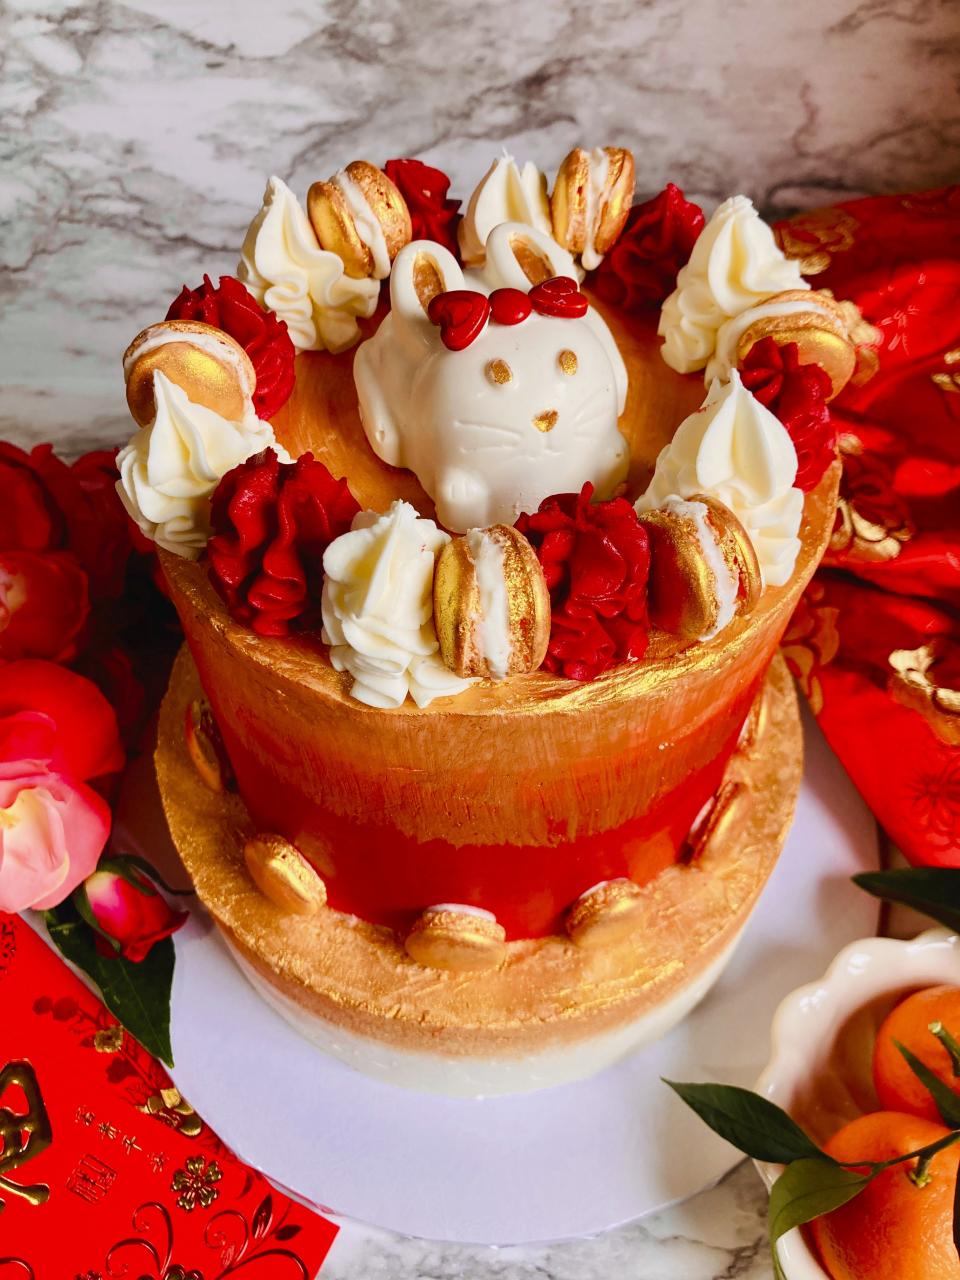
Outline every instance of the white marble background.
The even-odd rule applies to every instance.
[[[960,23],[957,0],[489,0],[330,0],[320,4],[297,0],[97,0],[0,0],[0,433],[25,443],[52,436],[68,451],[121,440],[128,433],[118,357],[137,329],[161,316],[182,283],[233,269],[240,240],[271,170],[290,180],[297,191],[351,159],[415,153],[446,168],[464,197],[500,144],[552,168],[576,142],[628,144],[637,155],[640,189],[654,191],[669,179],[713,199],[743,189],[769,209],[813,204],[836,195],[938,184],[958,176]]]

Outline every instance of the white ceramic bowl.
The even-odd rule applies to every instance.
[[[770,1059],[754,1088],[789,1113],[814,1140],[823,1143],[844,1124],[866,1112],[880,1109],[872,1084],[871,1048],[880,1023],[902,996],[919,988],[945,983],[960,986],[960,938],[943,928],[934,928],[909,941],[872,937],[849,945],[840,952],[820,981],[801,987],[782,1000],[773,1020]],[[830,1280],[799,1228],[782,1237],[779,1248],[781,1263],[788,1280]],[[769,1191],[783,1166],[755,1162]]]

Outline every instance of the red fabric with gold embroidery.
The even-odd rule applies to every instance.
[[[290,1200],[232,1154],[183,1100],[160,1065],[127,1034],[48,946],[17,916],[0,916],[0,1215],[0,1279],[5,1280],[104,1280],[121,1275],[153,1280],[314,1280],[336,1234],[336,1225]]]
[[[960,185],[919,194],[868,198],[800,216],[775,228],[787,253],[800,259],[812,285],[853,300],[882,335],[872,376],[864,368],[833,404],[844,469],[837,523],[831,546],[784,639],[785,650],[827,737],[882,825],[914,864],[960,865]]]

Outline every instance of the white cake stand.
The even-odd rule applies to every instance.
[[[877,929],[877,905],[849,882],[852,873],[877,865],[876,824],[809,716],[805,724],[807,763],[795,826],[732,963],[707,1000],[669,1037],[591,1080],[531,1095],[472,1100],[413,1094],[366,1078],[320,1054],[254,994],[201,910],[177,936],[172,1018],[175,1083],[196,1109],[243,1159],[309,1202],[346,1217],[427,1239],[501,1245],[567,1239],[601,1232],[695,1194],[723,1176],[741,1157],[681,1104],[659,1078],[752,1084],[767,1058],[771,1015],[784,994],[819,975],[842,945]]]

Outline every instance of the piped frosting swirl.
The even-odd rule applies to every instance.
[[[672,497],[688,498],[700,492],[716,498],[732,510],[747,531],[754,546],[765,586],[781,586],[790,579],[800,547],[798,534],[803,507],[803,492],[794,486],[797,470],[797,452],[782,423],[744,387],[735,369],[728,384],[714,383],[701,408],[686,418],[659,455],[650,485],[635,506],[641,512],[664,506]]]
[[[432,520],[421,518],[413,507],[398,499],[384,516],[370,510],[358,513],[350,531],[331,542],[322,557],[325,576],[322,594],[323,641],[331,646],[330,661],[336,670],[349,672],[353,678],[352,697],[374,708],[400,707],[408,695],[422,708],[435,699],[461,693],[472,682],[458,677],[442,663],[433,618],[433,584],[436,556],[450,538]]]
[[[724,322],[778,292],[810,288],[802,278],[797,261],[787,259],[775,241],[771,228],[763,222],[747,196],[739,195],[722,202],[699,235],[688,263],[679,271],[676,288],[663,305],[658,331],[665,340],[661,353],[666,363],[681,374],[704,368],[714,353],[717,333]]]
[[[237,274],[259,303],[284,320],[297,350],[322,349],[338,352],[349,348],[360,337],[356,317],[372,315],[380,291],[376,279],[348,277],[339,255],[321,248],[309,219],[290,188],[277,177],[269,178],[262,207],[250,225],[243,244]]]

